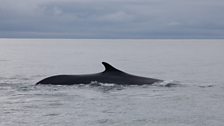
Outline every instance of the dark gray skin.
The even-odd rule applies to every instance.
[[[94,81],[102,83],[110,83],[124,85],[143,85],[145,84],[150,85],[157,82],[162,82],[162,80],[150,78],[142,77],[134,75],[129,74],[119,70],[115,68],[109,64],[105,62],[102,62],[103,66],[104,64],[105,70],[102,72],[93,74],[77,75],[58,75],[49,77],[42,80],[37,83],[38,84],[42,84],[61,85],[66,85],[85,84],[89,84]]]

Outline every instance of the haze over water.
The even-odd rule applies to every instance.
[[[96,39],[16,39],[0,39],[0,125],[9,126],[19,125],[26,126],[32,125],[37,126],[41,125],[45,126],[58,125],[84,125],[102,126],[106,125],[119,126],[130,125],[171,126],[175,125],[184,126],[203,126],[208,125],[219,126],[223,126],[224,110],[224,60],[223,56],[224,52],[224,44],[223,40],[183,40],[179,39],[173,40],[156,40],[138,39],[132,40],[120,39],[122,40]],[[102,61],[107,62],[119,69],[132,74],[161,79],[168,81],[178,81],[180,85],[168,88],[160,84],[152,86],[135,86],[125,87],[105,84],[99,87],[83,86],[34,86],[37,81],[49,76],[59,74],[88,74],[103,71]]]

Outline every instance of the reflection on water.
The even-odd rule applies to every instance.
[[[0,123],[2,125],[14,125],[18,123],[21,125],[87,125],[133,125],[166,125],[187,124],[194,125],[215,124],[220,125],[224,123],[222,119],[223,115],[223,108],[224,94],[220,91],[224,90],[217,86],[195,86],[195,85],[167,87],[159,85],[128,86],[124,86],[112,84],[96,84],[67,86],[51,85],[35,85],[28,83],[22,83],[28,81],[21,78],[20,83],[1,83],[0,90],[1,94],[0,101],[1,101],[0,108],[1,112],[0,119],[5,121]],[[192,120],[192,115],[196,119]]]
[[[98,126],[112,125],[117,126],[122,126],[126,125],[131,126],[141,125],[160,126],[188,125],[193,126],[203,126],[207,125],[216,126],[223,126],[224,111],[224,91],[223,68],[224,61],[222,57],[224,49],[224,43],[220,40],[117,40],[36,40],[26,39],[12,40],[0,39],[0,125],[5,126],[13,126],[17,125],[26,126],[50,126],[54,125],[59,126],[63,125]],[[175,81],[166,81],[152,85],[132,86],[124,86],[113,84],[105,84],[94,82],[88,85],[59,86],[53,85],[41,85],[35,86],[35,83],[46,77],[59,74],[82,74],[100,72],[103,68],[99,62],[106,61],[123,70],[137,75]],[[173,83],[178,85],[167,85]]]

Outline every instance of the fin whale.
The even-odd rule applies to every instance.
[[[117,69],[111,65],[105,62],[102,62],[103,66],[104,64],[105,70],[102,72],[93,74],[75,75],[57,75],[46,78],[36,83],[36,85],[41,84],[61,85],[66,85],[85,84],[89,84],[94,81],[102,83],[111,83],[123,85],[150,85],[157,82],[163,82],[162,80],[158,79],[143,77],[138,76],[130,74],[127,73]]]

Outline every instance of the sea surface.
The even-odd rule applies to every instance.
[[[99,39],[28,39],[0,39],[0,126],[104,126],[224,126],[224,40],[183,40],[179,39],[157,40],[138,39],[132,40],[120,39]],[[121,86],[114,84],[101,84],[101,86],[81,85],[69,86],[35,85],[36,82],[46,77],[59,74],[86,74],[100,72],[104,70],[104,66],[100,63],[104,61],[109,63],[115,67],[128,73],[148,77],[162,79],[166,82],[174,82],[178,84],[167,88],[164,83],[160,83],[149,86],[145,85],[141,86]]]

